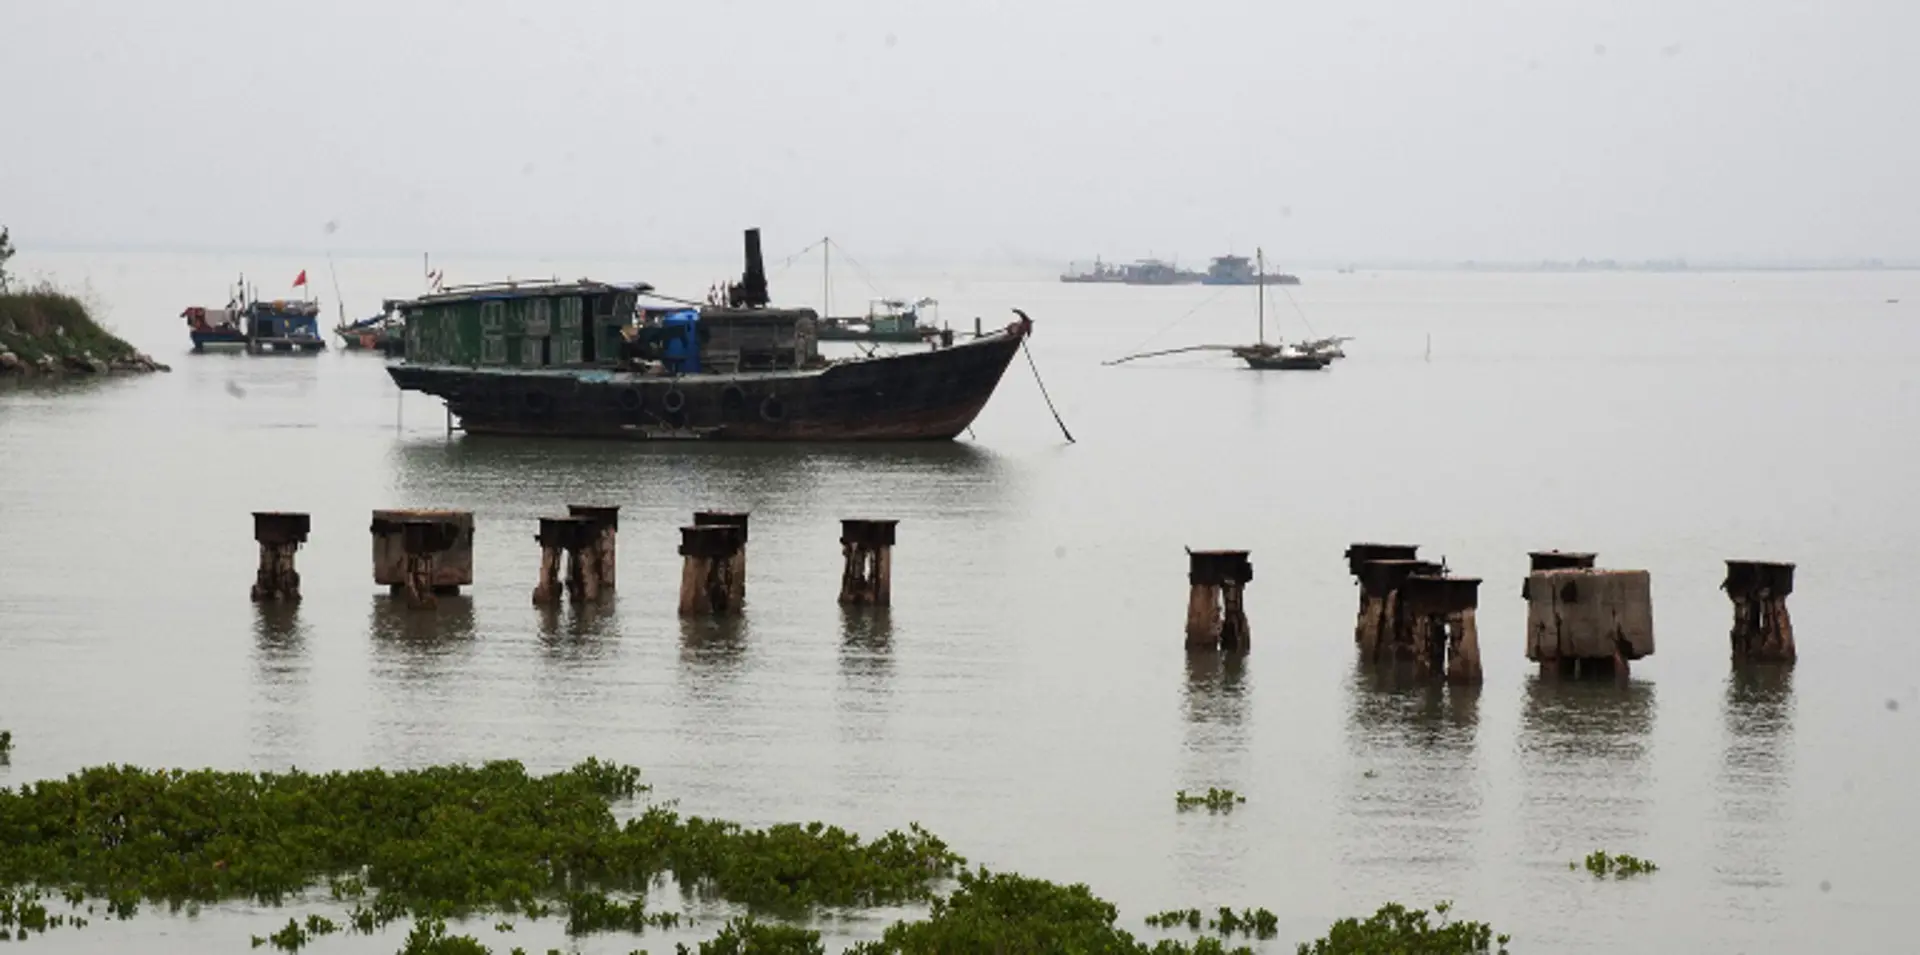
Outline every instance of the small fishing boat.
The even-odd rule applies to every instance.
[[[203,352],[209,349],[243,349],[248,343],[238,308],[209,308],[198,306],[189,306],[181,314],[189,328],[193,351]]]
[[[901,343],[914,343],[937,337],[940,331],[931,324],[921,325],[921,310],[938,305],[933,298],[922,298],[912,302],[884,298],[871,301],[865,318],[833,317],[821,319],[817,338],[822,341],[859,341]]]
[[[194,352],[203,352],[209,349],[243,349],[252,353],[273,352],[309,353],[324,350],[326,346],[318,327],[319,306],[316,300],[259,300],[241,275],[224,308],[189,307],[180,314],[188,326]],[[296,288],[307,284],[304,270],[296,281]]]
[[[1250,345],[1197,345],[1130,355],[1102,363],[1110,366],[1142,358],[1196,351],[1225,351],[1246,363],[1248,367],[1257,370],[1315,371],[1327,368],[1335,359],[1345,357],[1341,345],[1351,337],[1328,337],[1291,344],[1280,341],[1269,343],[1265,336],[1265,287],[1270,283],[1266,278],[1263,252],[1256,250],[1257,267],[1252,284],[1257,287],[1257,342]]]
[[[344,351],[376,351],[389,356],[404,354],[404,321],[397,311],[400,300],[385,300],[381,313],[354,322],[338,324],[333,331],[341,339]]]

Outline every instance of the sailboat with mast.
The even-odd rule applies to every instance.
[[[1321,370],[1331,364],[1332,357],[1319,351],[1289,346],[1283,343],[1268,344],[1265,338],[1264,308],[1266,287],[1263,250],[1257,250],[1256,255],[1258,279],[1256,283],[1258,291],[1258,342],[1253,345],[1234,347],[1231,352],[1255,370]]]
[[[1256,249],[1257,271],[1255,284],[1257,289],[1257,342],[1250,345],[1196,345],[1130,355],[1102,363],[1110,366],[1142,358],[1197,351],[1228,351],[1255,370],[1321,370],[1327,368],[1335,358],[1344,356],[1338,345],[1351,339],[1344,337],[1329,338],[1293,345],[1280,341],[1268,343],[1265,333],[1265,290],[1268,283],[1265,279],[1263,250]]]

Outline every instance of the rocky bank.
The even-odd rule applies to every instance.
[[[57,290],[44,287],[0,295],[0,375],[78,375],[170,371],[170,366],[157,362],[99,326],[81,301]]]

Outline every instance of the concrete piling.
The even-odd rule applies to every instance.
[[[1356,543],[1349,546],[1344,555],[1349,565],[1349,572],[1361,584],[1362,569],[1367,563],[1385,560],[1413,561],[1417,558],[1418,545],[1367,543]],[[1385,614],[1384,599],[1382,595],[1371,594],[1363,583],[1360,587],[1359,609],[1355,634],[1356,645],[1366,644],[1365,635],[1370,632],[1378,633]]]
[[[1476,616],[1479,579],[1422,573],[1407,577],[1397,595],[1399,624],[1395,637],[1404,633],[1419,675],[1426,677],[1443,675],[1451,683],[1479,684],[1483,680]]]
[[[459,594],[461,587],[473,585],[473,549],[474,519],[471,511],[431,509],[384,509],[373,511],[370,527],[374,583],[388,587],[393,596],[409,595],[416,584],[411,575],[414,554],[408,548],[405,529],[409,523],[425,521],[443,528],[437,534],[451,543],[432,555],[433,573],[428,590],[437,595]]]
[[[568,507],[570,516],[590,520],[594,525],[593,540],[586,546],[594,550],[594,561],[598,568],[599,586],[602,591],[612,591],[616,584],[616,547],[620,508],[616,505],[606,506],[573,504]]]
[[[841,538],[844,562],[839,603],[846,605],[890,606],[891,550],[895,543],[898,520],[882,519],[843,519]]]
[[[572,603],[593,602],[599,600],[601,579],[595,546],[599,532],[598,524],[590,518],[571,517],[541,517],[536,541],[541,545],[542,557],[538,581],[532,595],[534,605],[549,606],[558,604],[562,591],[561,572],[565,569],[564,593]]]
[[[1357,634],[1361,659],[1370,663],[1390,662],[1411,651],[1411,632],[1405,628],[1400,594],[1406,583],[1414,575],[1441,576],[1445,572],[1440,564],[1409,558],[1370,559],[1360,565],[1356,574],[1361,589],[1361,614]]]
[[[253,512],[255,538],[260,548],[259,564],[255,582],[251,589],[251,599],[255,602],[299,601],[300,597],[300,578],[295,568],[295,555],[300,545],[308,539],[310,528],[310,516],[304,513],[282,512]]]
[[[684,558],[678,606],[680,616],[726,616],[738,610],[733,579],[734,559],[741,550],[745,530],[735,525],[711,524],[682,526],[679,553]]]
[[[1654,653],[1649,573],[1641,570],[1609,570],[1577,567],[1530,572],[1522,591],[1528,603],[1527,658],[1540,664],[1542,675],[1628,675],[1630,662]]]
[[[749,512],[698,511],[693,514],[694,526],[732,526],[738,529],[738,548],[733,557],[730,578],[732,590],[731,601],[734,606],[740,606],[744,601],[747,572],[747,545],[749,538]]]
[[[400,526],[400,543],[404,553],[406,581],[402,590],[410,607],[435,607],[439,593],[458,593],[458,587],[440,584],[441,555],[452,552],[463,539],[470,540],[471,529],[470,522],[464,529],[458,524],[440,520],[423,518],[404,521]]]
[[[1727,575],[1722,585],[1734,605],[1734,620],[1731,632],[1732,656],[1735,663],[1793,663],[1797,657],[1791,620],[1785,600],[1792,593],[1795,565],[1791,563],[1728,560]]]
[[[1244,587],[1253,577],[1249,551],[1235,550],[1189,551],[1189,602],[1186,627],[1186,647],[1190,650],[1221,650],[1244,653],[1250,649],[1250,630],[1244,607]]]

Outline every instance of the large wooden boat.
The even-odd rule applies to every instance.
[[[1032,325],[1024,316],[1001,331],[949,345],[937,341],[924,350],[830,361],[818,354],[817,315],[812,309],[771,308],[757,230],[747,230],[745,274],[713,305],[685,305],[658,295],[645,283],[566,282],[508,283],[451,289],[397,305],[405,323],[405,358],[387,366],[399,388],[440,396],[466,433],[610,438],[784,441],[951,440],[967,427],[987,402]]]

